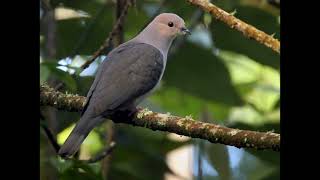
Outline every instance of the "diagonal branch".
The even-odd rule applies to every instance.
[[[249,38],[253,39],[262,44],[270,48],[280,54],[280,41],[279,41],[271,36],[249,24],[246,23],[235,17],[209,2],[209,0],[186,0],[189,2],[193,5],[197,6],[204,10],[204,11],[208,12],[218,20],[222,21],[223,22],[233,29],[235,29],[243,33],[243,35]]]
[[[129,0],[128,0],[124,7],[124,9],[114,25],[111,32],[109,34],[107,38],[104,42],[102,46],[97,50],[89,60],[84,63],[81,67],[83,69],[87,68],[98,56],[102,55],[103,51],[109,47],[111,43],[114,36],[118,33],[118,29],[121,27],[122,27],[123,22],[125,17],[128,12],[129,7],[132,5],[133,1]]]
[[[225,127],[218,125],[196,121],[189,117],[183,117],[185,118],[153,112],[146,109],[139,109],[132,119],[128,120],[111,120],[116,123],[126,123],[134,126],[138,126],[155,130],[171,132],[181,135],[207,140],[213,143],[218,143],[233,146],[240,148],[243,147],[259,149],[271,149],[275,151],[280,151],[280,134],[268,132],[266,133],[253,131],[234,129]],[[66,94],[57,91],[45,85],[41,85],[40,90],[40,106],[52,106],[58,108],[56,109],[71,111],[81,111],[84,105],[86,98],[81,96]]]
[[[41,126],[48,138],[48,139],[52,145],[56,153],[58,153],[58,152],[60,148],[60,146],[55,139],[55,137],[51,131],[47,126],[44,121],[44,117],[40,118],[41,120],[40,126]]]

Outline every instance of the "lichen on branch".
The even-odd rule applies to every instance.
[[[200,7],[200,8],[209,13],[218,20],[222,21],[223,22],[233,29],[235,29],[239,31],[246,37],[253,39],[269,48],[270,48],[280,54],[280,41],[276,39],[262,31],[249,24],[246,23],[223,10],[211,3],[207,0],[186,0],[189,2],[193,5]]]
[[[116,123],[123,123],[146,128],[154,130],[165,131],[195,138],[207,140],[213,143],[218,143],[233,146],[240,148],[253,148],[261,150],[264,149],[271,149],[275,151],[280,151],[280,134],[269,132],[260,132],[236,129],[225,127],[210,123],[205,123],[195,120],[190,117],[181,117],[153,112],[146,109],[139,109],[132,119],[123,121],[113,120]],[[40,85],[40,106],[52,106],[57,108],[57,109],[69,111],[81,111],[84,105],[86,99],[85,97],[58,92],[46,85]]]

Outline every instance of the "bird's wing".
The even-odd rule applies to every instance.
[[[155,87],[159,80],[164,66],[163,61],[163,57],[160,51],[154,47],[148,44],[131,42],[122,45],[115,49],[108,55],[108,59],[102,62],[100,66],[94,82],[91,87],[87,96],[87,102],[82,114],[86,114],[92,117],[98,116],[109,110],[111,111],[116,109],[123,105],[132,102],[137,98],[145,94]]]

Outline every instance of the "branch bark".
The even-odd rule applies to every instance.
[[[112,121],[116,123],[123,123],[155,130],[171,132],[181,135],[207,140],[213,143],[218,143],[233,146],[240,148],[244,147],[249,148],[253,148],[261,150],[266,149],[271,149],[275,151],[280,151],[280,134],[269,132],[264,133],[262,132],[234,129],[221,126],[209,123],[205,123],[193,120],[191,117],[180,117],[153,112],[146,109],[139,109],[132,119],[118,120],[113,119]],[[60,93],[45,85],[40,85],[40,106],[52,106],[60,110],[75,111],[81,111],[84,105],[86,98],[82,96]]]
[[[186,0],[189,2],[193,5],[200,7],[200,8],[209,13],[218,20],[222,21],[223,22],[233,29],[235,29],[239,31],[246,37],[253,39],[269,48],[270,48],[280,54],[280,41],[260,30],[251,25],[244,22],[214,5],[207,0]]]

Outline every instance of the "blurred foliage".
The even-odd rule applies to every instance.
[[[174,12],[185,19],[187,26],[194,26],[194,32],[191,37],[184,39],[182,45],[176,40],[172,45],[178,49],[170,54],[165,74],[159,90],[141,104],[152,110],[182,116],[190,115],[196,119],[200,118],[200,113],[205,107],[210,115],[213,123],[223,124],[229,127],[260,131],[274,131],[279,133],[280,127],[280,55],[253,40],[247,39],[240,33],[219,22],[206,13],[196,24],[191,24],[191,20],[197,9],[184,1],[167,1],[161,8],[161,12]],[[60,90],[85,96],[93,80],[96,68],[102,60],[97,60],[87,69],[81,73],[80,67],[101,45],[110,31],[115,20],[115,7],[113,1],[95,0],[91,1],[83,0],[74,1],[58,0],[50,0],[52,8],[63,8],[73,12],[71,17],[64,16],[57,19],[56,44],[57,55],[53,59],[49,60],[42,56],[46,50],[47,35],[42,30],[40,37],[40,83],[46,82],[50,76],[60,80],[64,85]],[[166,155],[173,150],[187,144],[199,145],[192,140],[180,141],[169,138],[167,133],[123,125],[117,125],[117,132],[115,136],[117,145],[112,155],[108,179],[164,179],[166,173],[175,174],[166,161]],[[203,172],[202,179],[249,179],[255,180],[280,179],[279,153],[268,151],[245,150],[223,145],[212,144],[206,142],[201,152],[206,161],[202,166]],[[229,13],[233,12],[236,17],[248,23],[269,34],[275,33],[274,37],[280,39],[280,29],[279,10],[269,5],[266,0],[223,0],[225,1],[211,1]],[[65,161],[55,156],[47,157],[45,152],[51,146],[41,131],[40,162],[42,177],[48,177],[45,165],[55,168],[59,179],[102,179],[103,163],[86,164],[76,161]],[[146,25],[159,8],[160,2],[156,0],[143,0],[137,2],[136,6],[130,9],[124,26],[125,40],[132,38]],[[87,159],[92,157],[101,151],[106,144],[105,139],[105,127],[97,127],[89,136],[81,147],[81,154],[85,153]],[[59,121],[57,139],[61,145],[79,118],[79,113],[57,111],[57,117]],[[193,173],[196,180],[198,174],[194,167]],[[194,160],[193,164],[199,163]]]

